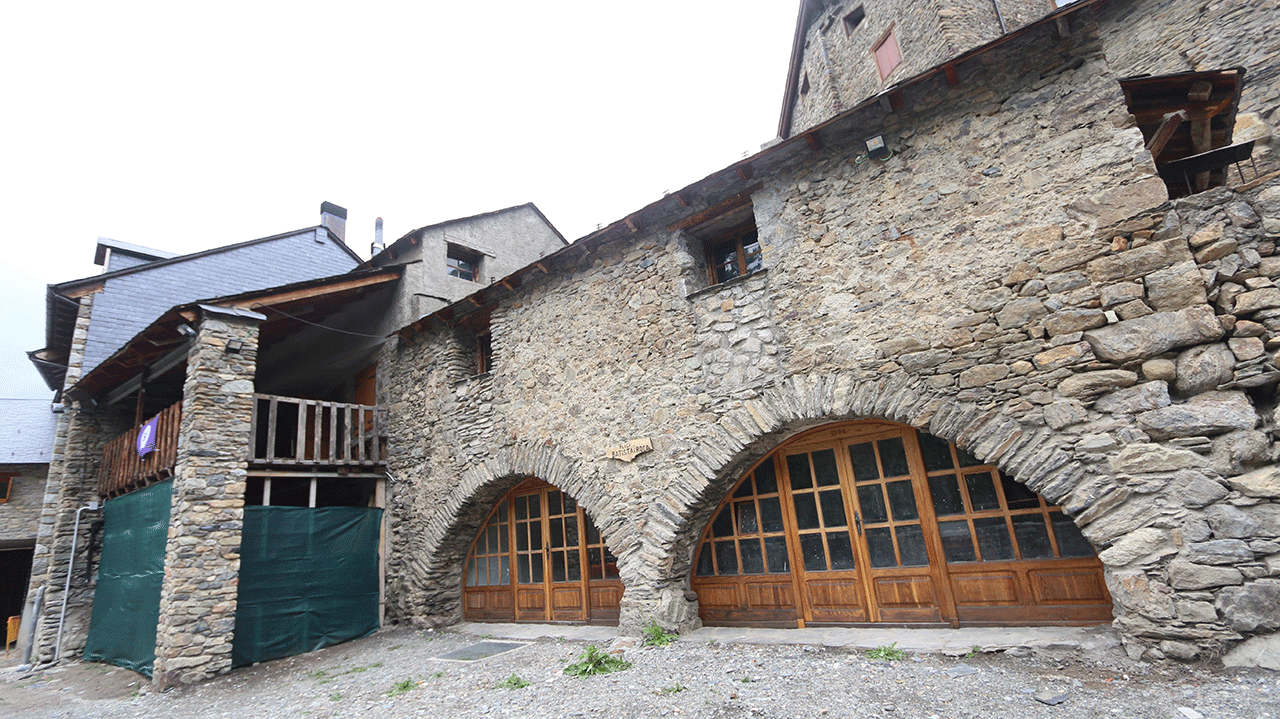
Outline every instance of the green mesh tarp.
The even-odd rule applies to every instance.
[[[235,629],[232,650],[234,667],[294,655],[364,636],[378,628],[378,550],[381,509],[345,507],[311,508],[250,506],[245,508]]]
[[[83,654],[86,659],[114,664],[150,676],[155,655],[156,635],[170,511],[172,479],[107,501],[104,507],[103,540],[89,633]]]

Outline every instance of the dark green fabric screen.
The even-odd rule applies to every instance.
[[[103,509],[104,521],[102,547],[88,638],[84,650],[85,659],[110,663],[150,676],[154,660],[161,588],[164,573],[165,551],[170,515],[172,479],[107,501]]]
[[[379,592],[378,561],[381,509],[346,507],[313,508],[261,506],[245,507],[235,631],[232,649],[234,667],[294,655],[364,636],[377,629]]]

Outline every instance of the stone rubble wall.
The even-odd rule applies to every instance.
[[[1234,141],[1258,140],[1253,156],[1262,175],[1280,169],[1280,157],[1272,150],[1271,132],[1280,117],[1280,34],[1274,30],[1280,22],[1280,3],[1276,0],[1250,0],[1246,2],[1189,2],[1185,0],[1135,0],[1105,3],[1098,12],[1099,23],[1103,26],[1107,60],[1119,77],[1141,74],[1161,75],[1182,72],[1246,68]],[[1251,179],[1247,166],[1245,179]]]
[[[13,472],[8,500],[0,505],[0,540],[35,540],[38,531],[48,472],[48,464],[31,464],[0,465],[0,472]]]
[[[188,357],[171,508],[171,522],[165,552],[165,572],[162,584],[152,682],[158,689],[195,682],[230,670],[235,619],[244,499],[258,342],[258,326],[254,319],[205,314]],[[239,353],[225,352],[228,343],[235,340],[243,344]]]
[[[861,134],[828,132],[821,147],[757,172],[753,203],[766,271],[710,289],[698,285],[696,240],[657,227],[599,248],[569,269],[527,283],[493,312],[494,369],[488,378],[458,385],[461,347],[448,327],[426,330],[385,348],[378,369],[390,407],[393,532],[388,587],[392,617],[436,624],[459,618],[461,561],[491,504],[524,475],[538,476],[578,498],[617,555],[624,584],[621,627],[634,633],[652,617],[667,626],[693,626],[698,619],[687,581],[697,536],[742,471],[797,431],[844,419],[884,417],[952,441],[1065,508],[1101,552],[1120,625],[1133,655],[1198,657],[1279,627],[1280,535],[1274,421],[1280,302],[1272,263],[1280,213],[1277,181],[1241,192],[1224,189],[1169,203],[1089,18],[1076,14],[1066,36],[1045,27],[960,66],[958,87],[938,78],[906,93],[904,110],[887,115],[868,107],[849,126],[883,133],[895,156],[884,162],[859,160]],[[649,437],[655,449],[627,462],[604,457],[608,446]]]

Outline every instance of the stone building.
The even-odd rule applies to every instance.
[[[36,539],[54,435],[55,418],[48,400],[0,399],[0,414],[5,424],[0,430],[0,619],[20,615],[22,611]]]
[[[1209,4],[1184,0],[1083,0],[1061,7],[1000,1],[1005,28],[978,17],[957,31],[958,3],[865,3],[848,37],[891,18],[903,61],[878,82],[858,86],[868,58],[833,51],[854,4],[803,3],[792,72],[825,67],[834,100],[797,116],[794,92],[783,103],[783,137],[750,156],[558,250],[558,234],[535,229],[545,253],[501,270],[483,254],[487,242],[449,223],[413,232],[352,273],[172,304],[90,372],[68,378],[64,393],[85,441],[56,451],[49,482],[89,497],[104,444],[127,430],[89,400],[129,395],[126,382],[165,354],[185,324],[195,335],[172,382],[184,405],[170,417],[172,492],[155,642],[155,682],[195,681],[231,668],[255,580],[247,548],[263,544],[250,518],[276,505],[378,512],[377,553],[329,557],[360,573],[386,619],[420,625],[495,619],[615,622],[629,634],[645,625],[887,623],[938,625],[1115,621],[1132,656],[1192,658],[1273,645],[1280,618],[1280,494],[1273,429],[1280,343],[1280,184],[1268,145],[1280,84],[1276,3]],[[470,292],[450,298],[409,277],[432,266]],[[98,491],[118,504],[151,489],[137,473]]]

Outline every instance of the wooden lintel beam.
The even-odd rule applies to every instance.
[[[630,216],[624,219],[626,225],[632,233],[638,232],[643,229],[643,225],[639,219],[634,216]]]
[[[817,131],[815,130],[804,134],[803,136],[810,150],[818,151],[822,146],[822,141]]]
[[[1186,118],[1185,110],[1167,114],[1146,146],[1146,148],[1154,158],[1159,156],[1178,128]]]
[[[691,197],[685,191],[681,191],[674,194],[680,206],[687,208],[691,206]]]
[[[230,306],[242,308],[250,308],[289,303],[389,282],[399,278],[399,270],[386,273],[381,273],[358,278],[324,284],[320,286],[283,292],[270,295],[257,295],[250,299],[232,302]]]
[[[545,264],[541,262],[534,262],[533,265],[544,274],[549,274],[549,271]]]
[[[752,166],[748,163],[748,164],[741,165],[736,168],[736,172],[740,180],[747,181],[753,177],[754,171]]]
[[[948,85],[958,85],[960,81],[959,78],[958,73],[954,64],[949,63],[943,66],[945,77]]]
[[[186,311],[181,311],[177,314],[188,322],[195,322],[198,317],[197,313],[188,310]]]
[[[705,222],[751,202],[751,195],[761,188],[763,184],[757,183],[743,191],[715,205],[668,226],[669,231],[683,230],[695,227]]]
[[[476,293],[468,297],[468,300],[474,305],[478,307],[483,306],[483,298],[481,297],[482,293]]]

